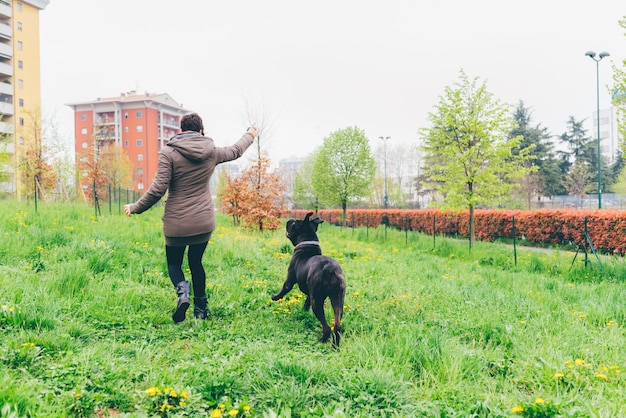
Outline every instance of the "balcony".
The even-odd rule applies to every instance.
[[[0,102],[0,115],[5,116],[13,116],[14,114],[14,107],[12,103],[10,103]]]
[[[0,63],[0,75],[9,76],[13,76],[13,68],[11,65],[4,63]]]
[[[0,58],[8,59],[12,59],[13,53],[11,45],[3,43],[0,43]]]
[[[13,85],[9,83],[4,82],[0,82],[0,95],[13,97],[14,92]],[[11,101],[12,103],[12,98]]]
[[[13,134],[13,124],[5,122],[0,122],[0,134]]]
[[[9,18],[13,17],[12,16],[12,11],[11,7],[10,2],[9,2],[5,0],[0,0],[0,17]]]
[[[4,23],[0,23],[0,39],[11,40],[12,38],[12,27]]]

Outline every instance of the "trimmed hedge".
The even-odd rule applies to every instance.
[[[623,255],[626,253],[626,210],[540,210],[532,211],[510,210],[494,210],[476,209],[475,214],[475,227],[476,239],[484,241],[492,241],[504,238],[513,238],[513,218],[515,222],[515,238],[542,245],[572,245],[588,247],[585,236],[585,219],[589,237],[596,250],[603,253]],[[353,227],[375,227],[382,225],[429,234],[435,233],[450,236],[469,237],[469,211],[444,211],[437,209],[413,210],[391,209],[356,209],[347,211],[347,225]],[[342,225],[342,211],[338,209],[324,209],[317,212],[324,221],[337,225]],[[308,210],[295,210],[285,214],[300,219],[304,217]]]

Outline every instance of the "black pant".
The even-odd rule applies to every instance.
[[[202,263],[202,258],[208,243],[205,242],[200,244],[189,245],[188,256],[188,263],[191,273],[194,297],[204,297],[206,286],[206,275]],[[174,286],[185,280],[184,273],[182,269],[182,265],[184,253],[187,246],[170,246],[166,245],[166,256],[169,276]]]

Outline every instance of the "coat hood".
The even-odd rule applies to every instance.
[[[210,138],[202,135],[197,132],[187,131],[172,137],[167,145],[175,149],[182,155],[191,161],[196,162],[200,162],[208,159],[214,151],[215,149],[214,141]]]

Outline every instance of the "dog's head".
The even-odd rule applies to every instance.
[[[323,219],[317,217],[310,219],[314,212],[308,212],[303,220],[288,219],[286,226],[286,237],[295,245],[304,241],[319,241],[316,232],[319,224],[323,223]]]

